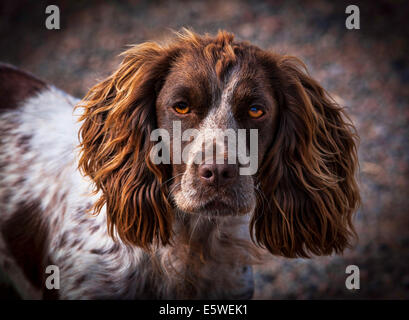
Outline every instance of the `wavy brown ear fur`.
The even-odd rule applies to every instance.
[[[161,182],[167,177],[167,169],[152,164],[148,156],[153,145],[150,139],[150,133],[156,126],[155,102],[157,93],[170,67],[171,61],[178,52],[163,48],[154,43],[145,43],[133,47],[124,53],[125,57],[118,70],[106,79],[92,88],[77,107],[85,110],[80,120],[83,121],[80,131],[81,148],[80,169],[95,182],[95,192],[100,192],[101,196],[92,209],[96,215],[106,205],[108,229],[112,237],[117,233],[123,241],[148,249],[152,243],[165,244],[170,242],[172,217],[170,207],[166,197],[167,191]]]
[[[355,130],[342,108],[333,101],[319,84],[308,75],[302,62],[296,58],[263,52],[261,59],[271,81],[273,91],[278,102],[279,116],[274,141],[264,160],[259,172],[259,181],[268,204],[260,202],[251,222],[251,228],[258,243],[267,248],[271,253],[288,257],[308,257],[312,254],[319,255],[327,255],[333,252],[339,253],[351,245],[351,241],[356,235],[352,222],[352,217],[360,202],[360,198],[355,176],[355,171],[357,167],[356,138]]]

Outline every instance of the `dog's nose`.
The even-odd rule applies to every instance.
[[[209,185],[224,186],[233,182],[236,178],[238,174],[238,170],[237,165],[233,164],[201,164],[198,169],[198,174],[201,181]]]

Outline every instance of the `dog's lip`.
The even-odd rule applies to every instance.
[[[254,209],[253,205],[251,201],[245,202],[239,202],[235,197],[230,194],[222,194],[218,192],[212,192],[212,190],[202,190],[201,199],[194,198],[190,199],[181,193],[182,197],[176,197],[174,205],[180,210],[186,213],[193,214],[198,214],[208,216],[238,216],[245,215],[252,212]]]
[[[235,215],[239,214],[239,215],[248,213],[249,210],[246,208],[238,208],[231,205],[227,203],[223,200],[219,198],[215,198],[208,201],[195,211],[197,213],[209,215],[226,216],[231,215]]]

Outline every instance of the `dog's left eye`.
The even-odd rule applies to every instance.
[[[182,102],[177,103],[174,107],[174,109],[177,113],[182,114],[186,114],[190,112],[190,108],[189,107],[186,103]]]
[[[263,114],[264,116],[264,111],[260,108],[256,106],[251,106],[248,111],[249,116],[254,119],[260,118]]]

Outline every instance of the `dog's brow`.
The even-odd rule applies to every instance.
[[[258,104],[266,106],[270,104],[268,94],[265,88],[254,79],[250,78],[245,78],[243,79],[239,79],[235,87],[234,94],[232,97],[232,104],[239,106],[243,104],[247,105],[252,104]]]
[[[176,99],[181,98],[190,99],[191,93],[191,92],[195,89],[185,85],[179,85],[174,88],[173,88],[171,97],[172,99]]]

